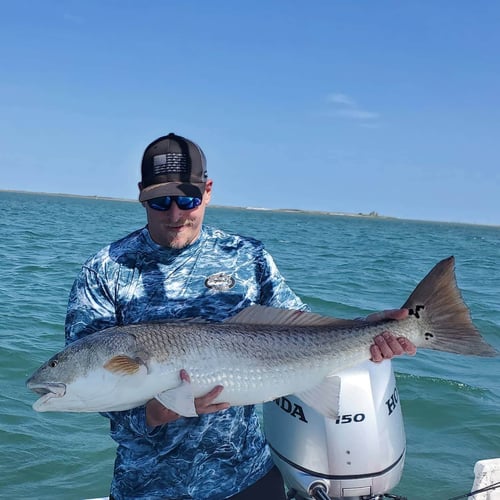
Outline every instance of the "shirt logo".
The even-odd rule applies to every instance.
[[[219,291],[226,291],[234,287],[235,283],[235,279],[230,275],[223,272],[219,272],[208,277],[205,281],[205,286],[208,288]]]

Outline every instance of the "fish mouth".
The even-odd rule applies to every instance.
[[[63,397],[66,393],[66,384],[60,383],[28,383],[27,385],[30,390],[41,396],[33,405],[33,409],[37,411],[44,411],[40,409],[51,399]]]

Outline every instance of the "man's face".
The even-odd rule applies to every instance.
[[[200,233],[206,208],[211,198],[212,180],[208,180],[201,204],[197,207],[190,210],[181,210],[174,201],[170,208],[165,211],[153,210],[145,201],[143,204],[146,208],[149,232],[153,240],[161,246],[177,249],[181,249],[193,243],[198,237]]]

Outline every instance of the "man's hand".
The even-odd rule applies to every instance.
[[[162,405],[158,400],[152,398],[146,405],[146,422],[149,427],[153,427],[172,422],[180,418],[180,415]],[[194,399],[194,402],[197,415],[212,413],[229,408],[229,403],[213,403],[223,390],[223,386],[219,385],[203,396]],[[189,375],[185,370],[181,370],[180,375],[181,380],[190,384],[190,379]]]
[[[386,359],[390,359],[401,354],[415,355],[417,347],[405,337],[396,337],[388,331],[379,335],[374,338],[374,344],[369,348],[372,356],[371,361],[378,363]],[[368,321],[378,321],[390,319],[399,320],[406,318],[408,315],[408,309],[394,309],[371,314],[365,319]]]
[[[228,403],[213,403],[214,400],[220,395],[223,390],[223,385],[218,385],[205,395],[194,399],[195,403],[196,412],[198,415],[212,413],[223,410],[228,409],[231,405]],[[189,375],[185,370],[181,370],[180,375],[182,380],[186,382],[190,383],[190,379]]]

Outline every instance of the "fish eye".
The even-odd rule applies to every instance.
[[[54,359],[55,360],[50,361],[49,365],[51,368],[55,368],[58,364],[58,360]]]

